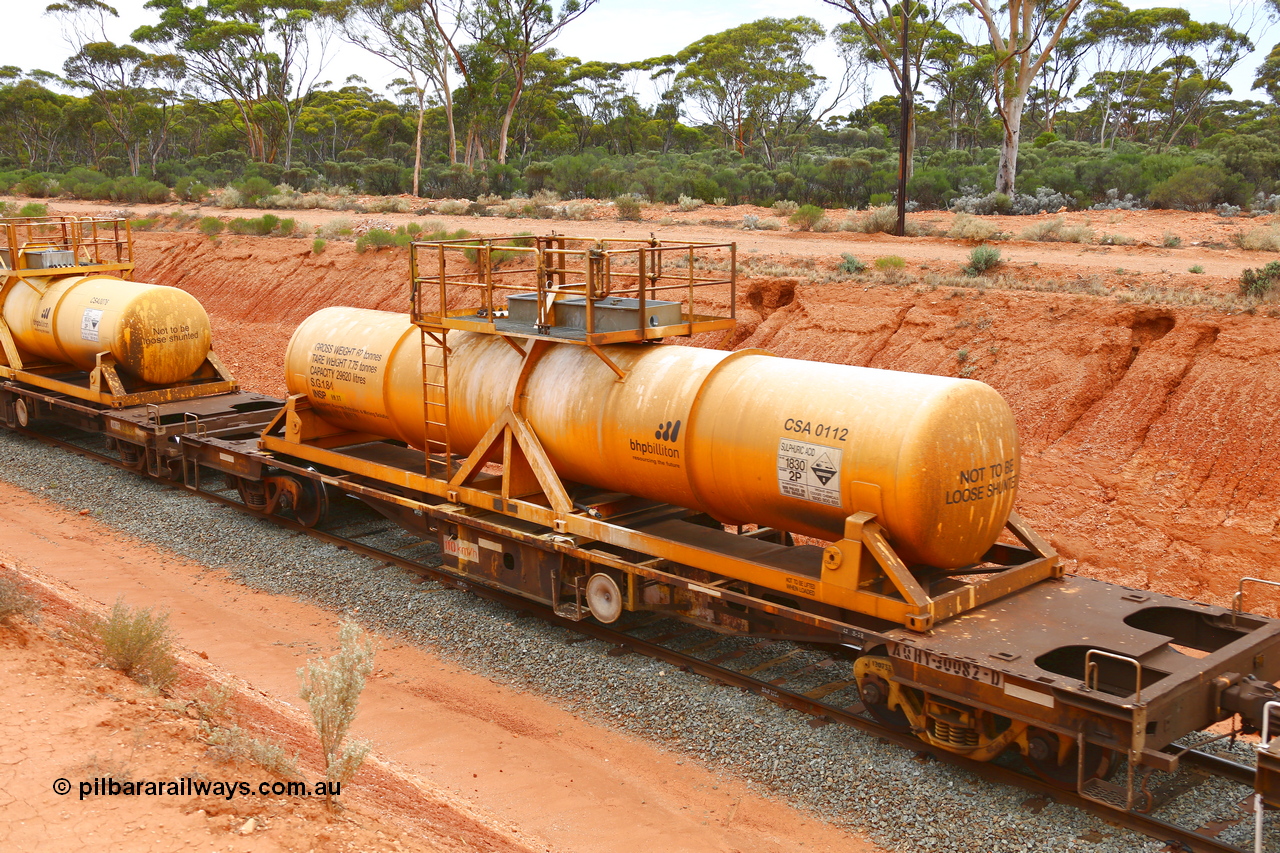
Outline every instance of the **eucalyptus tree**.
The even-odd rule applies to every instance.
[[[308,98],[321,83],[329,32],[321,12],[324,0],[148,0],[145,7],[160,12],[160,22],[135,29],[132,39],[147,44],[166,46],[184,60],[189,79],[227,107],[231,118],[239,120],[251,159],[275,163],[283,144],[284,166],[291,166],[293,138],[298,116]]]
[[[1005,0],[1003,4],[993,5],[991,0],[966,0],[977,13],[986,31],[993,53],[992,79],[995,109],[1001,120],[1003,128],[995,185],[996,192],[1012,195],[1015,191],[1018,149],[1021,139],[1023,113],[1031,86],[1062,37],[1083,0]]]
[[[958,7],[949,0],[823,0],[829,5],[848,12],[854,21],[841,25],[836,32],[837,41],[847,46],[845,50],[861,53],[864,61],[878,65],[887,70],[900,100],[905,135],[901,167],[906,181],[910,181],[915,142],[914,103],[927,76],[924,65],[938,43],[953,35],[945,22],[957,14]]]
[[[46,14],[56,18],[73,53],[63,66],[66,82],[74,87],[86,90],[90,101],[100,112],[104,121],[124,150],[133,176],[140,174],[143,144],[153,167],[167,140],[178,84],[184,74],[184,63],[176,55],[148,53],[131,44],[118,45],[110,39],[107,26],[108,18],[118,18],[118,10],[100,0],[62,0],[46,7]]]
[[[597,0],[563,0],[558,10],[547,0],[475,0],[464,21],[476,43],[483,46],[484,52],[496,57],[509,79],[509,90],[498,135],[497,162],[506,164],[509,133],[512,120],[525,88],[531,57],[544,49],[571,23],[596,4]]]
[[[826,33],[816,20],[802,16],[788,19],[766,18],[701,38],[670,58],[672,65],[681,67],[674,80],[684,99],[693,104],[722,135],[727,145],[742,153],[755,150],[770,168],[777,162],[777,150],[785,140],[815,121],[815,109],[827,83],[805,59],[810,49],[825,39]]]
[[[444,0],[335,0],[325,10],[338,21],[346,39],[385,60],[407,75],[407,82],[414,92],[416,111],[415,157],[413,175],[413,195],[419,195],[422,160],[423,129],[429,86],[443,106],[447,126],[450,163],[456,163],[458,158],[453,89],[451,74],[455,63],[454,49],[461,30],[459,7]]]

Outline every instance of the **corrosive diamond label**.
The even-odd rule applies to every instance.
[[[780,439],[777,461],[779,488],[782,495],[832,506],[841,506],[840,449],[784,438]]]

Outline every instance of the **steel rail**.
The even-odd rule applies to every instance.
[[[599,623],[571,620],[557,615],[549,606],[456,574],[439,566],[433,566],[345,537],[339,533],[306,526],[291,519],[247,507],[243,502],[150,475],[107,455],[59,438],[15,427],[12,431],[191,493],[217,504],[233,507],[287,529],[306,534],[318,540],[396,566],[449,587],[468,592],[614,646],[663,661],[716,682],[753,692],[774,702],[826,721],[849,725],[865,733],[952,766],[963,768],[986,780],[1027,790],[1085,811],[1104,820],[1193,853],[1250,853],[1244,848],[1140,812],[1117,810],[1016,770],[988,762],[978,762],[929,744],[851,711],[640,638]],[[1252,786],[1252,769],[1237,762],[1190,749],[1182,758],[1217,776]]]

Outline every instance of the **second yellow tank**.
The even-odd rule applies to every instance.
[[[587,347],[554,345],[532,368],[520,405],[561,478],[701,510],[726,523],[757,523],[827,540],[841,537],[846,517],[858,511],[872,511],[905,561],[951,569],[977,562],[999,535],[1014,504],[1020,459],[1012,410],[991,387],[976,381],[779,358],[757,350],[726,352],[684,346],[625,344],[603,348],[626,375],[622,380]],[[422,354],[419,333],[404,314],[330,307],[314,314],[296,329],[285,358],[289,393],[307,395],[316,411],[335,424],[424,446]],[[450,333],[450,438],[455,452],[467,453],[513,400],[522,357],[498,336]]]

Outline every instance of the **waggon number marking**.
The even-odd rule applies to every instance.
[[[906,661],[945,673],[997,687],[1001,687],[1004,682],[1002,673],[968,662],[948,658],[905,644],[895,644],[892,649],[893,656]]]

